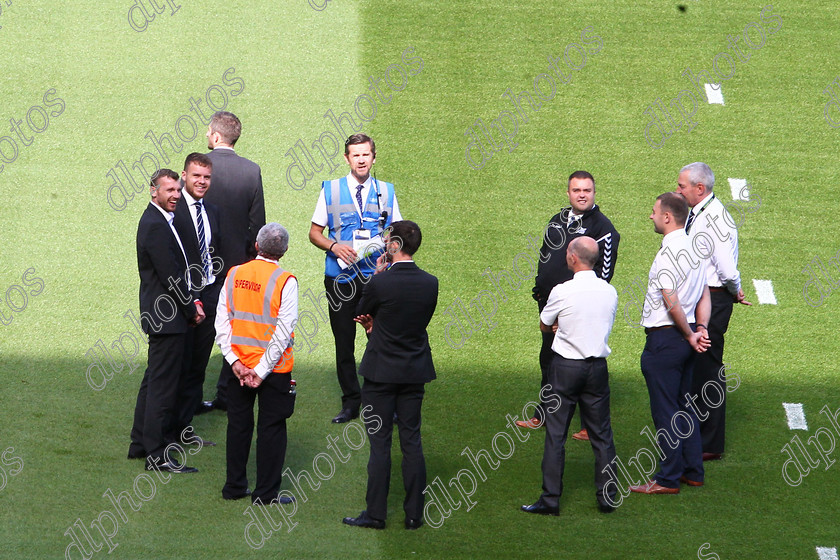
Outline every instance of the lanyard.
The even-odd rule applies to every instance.
[[[715,198],[715,197],[714,193],[709,199],[701,208],[695,215],[695,221],[700,215],[706,208]]]
[[[371,188],[376,196],[377,206],[380,213],[381,213],[381,204],[380,191],[377,180],[371,176]],[[358,209],[360,219],[364,219],[364,212],[369,202],[370,192],[369,189],[367,198],[363,202],[363,206]]]

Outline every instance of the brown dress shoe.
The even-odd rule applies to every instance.
[[[704,482],[691,480],[685,477],[686,476],[681,476],[679,481],[690,486],[696,487],[700,487],[704,485]]]
[[[670,488],[659,485],[656,481],[651,480],[647,484],[638,486],[632,486],[628,489],[632,492],[647,494],[678,494],[680,490],[677,488]]]
[[[708,453],[704,452],[702,455],[702,460],[705,461],[715,460],[719,460],[722,458],[722,454],[718,453]]]
[[[573,434],[571,438],[582,441],[589,441],[590,437],[589,439],[588,433],[586,429],[583,429],[578,432]]]
[[[542,421],[535,417],[533,417],[526,421],[522,421],[520,420],[515,422],[517,426],[524,428],[535,429],[542,427],[544,425]]]

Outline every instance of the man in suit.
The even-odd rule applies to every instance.
[[[334,337],[337,378],[342,391],[342,409],[332,420],[333,423],[344,423],[358,417],[361,397],[354,352],[355,348],[356,326],[354,322],[355,312],[361,297],[363,287],[374,273],[376,252],[364,258],[358,252],[375,240],[391,223],[402,219],[393,185],[371,176],[371,170],[376,158],[376,148],[373,139],[361,133],[349,136],[345,143],[345,159],[351,170],[345,177],[324,182],[311,221],[309,239],[312,244],[326,252],[325,265],[325,292],[328,300],[330,324]]]
[[[259,230],[255,244],[257,258],[231,269],[219,297],[216,319],[216,339],[226,362],[232,367],[235,377],[227,387],[228,403],[228,420],[226,450],[227,477],[222,492],[224,499],[237,500],[251,495],[254,505],[268,505],[272,502],[291,503],[293,497],[280,491],[287,440],[285,420],[293,414],[295,395],[291,390],[291,373],[294,362],[292,348],[298,313],[298,285],[294,276],[280,267],[277,261],[287,252],[289,236],[287,230],[278,223],[269,223]],[[254,426],[254,402],[259,397],[259,412],[257,426],[257,481],[252,495],[248,488],[247,466]]]
[[[536,504],[520,506],[528,514],[559,515],[559,499],[562,494],[566,438],[576,404],[580,404],[582,421],[588,429],[590,442],[595,456],[596,495],[601,512],[608,513],[615,509],[615,489],[608,490],[609,475],[606,471],[616,456],[610,419],[610,400],[609,377],[606,358],[611,352],[608,342],[614,321],[618,302],[616,290],[593,271],[599,260],[599,244],[588,236],[574,238],[568,245],[565,257],[573,278],[554,287],[540,316],[540,330],[553,335],[552,358],[546,387],[548,395],[554,395],[560,404],[545,410],[546,437],[542,464],[543,492]]]
[[[711,344],[709,350],[698,356],[694,368],[692,394],[697,395],[705,394],[708,390],[707,385],[712,384],[720,396],[720,405],[716,407],[707,406],[701,398],[697,413],[701,420],[700,429],[704,460],[720,460],[725,448],[725,398],[727,393],[723,371],[724,334],[727,330],[735,302],[745,305],[752,305],[745,299],[738,267],[738,232],[734,221],[724,205],[713,193],[715,178],[709,166],[701,161],[683,166],[678,177],[678,192],[684,196],[691,208],[686,224],[686,232],[692,240],[692,247],[703,247],[704,257],[702,267],[710,290],[711,312],[708,327],[708,333]]]
[[[189,263],[191,290],[198,292],[207,318],[193,329],[188,330],[185,343],[183,371],[179,388],[171,439],[178,441],[181,434],[191,423],[194,414],[201,404],[206,369],[215,338],[214,322],[219,293],[225,277],[221,275],[222,261],[218,256],[221,237],[219,228],[220,220],[218,207],[204,201],[206,194],[210,190],[213,165],[208,155],[193,152],[187,156],[181,177],[184,187],[182,194],[176,205],[174,221],[175,228],[183,244]],[[211,446],[216,444],[193,435],[191,441]]]
[[[438,295],[438,279],[418,268],[412,257],[421,244],[421,232],[416,223],[409,221],[398,221],[393,223],[386,240],[386,253],[377,260],[377,272],[382,271],[389,262],[391,268],[372,277],[364,289],[355,320],[363,325],[370,338],[360,366],[360,374],[365,378],[361,393],[364,412],[370,410],[370,414],[363,414],[370,440],[370,455],[368,464],[367,507],[358,517],[345,517],[343,522],[348,525],[380,529],[385,527],[391,467],[390,452],[395,412],[403,456],[402,471],[406,494],[404,504],[406,529],[418,529],[423,523],[423,490],[426,485],[426,472],[421,440],[421,408],[426,384],[436,377],[426,329],[435,311]]]
[[[149,340],[148,362],[137,397],[128,455],[130,459],[146,457],[146,470],[162,470],[181,473],[198,471],[180,463],[167,452],[167,430],[171,424],[182,368],[183,352],[188,329],[201,323],[205,317],[202,307],[187,285],[187,260],[182,243],[173,225],[174,211],[181,196],[181,189],[176,172],[162,168],[152,176],[150,184],[151,200],[139,222],[136,243],[140,284],[141,325]]]
[[[598,261],[594,267],[595,275],[609,283],[615,272],[620,235],[595,202],[595,180],[591,173],[584,171],[575,171],[568,177],[567,190],[570,206],[564,208],[549,221],[541,248],[533,295],[538,304],[538,311],[542,313],[549,295],[556,285],[572,279],[573,275],[566,262],[566,254],[569,243],[577,237],[586,236],[596,240],[599,250]],[[553,359],[552,347],[554,339],[553,332],[542,332],[542,343],[539,358],[541,373],[541,392],[548,382],[549,368]],[[524,421],[517,421],[517,425],[527,428],[537,428],[543,425],[544,419],[543,408],[535,409],[534,417]],[[588,440],[587,430],[583,428],[571,436],[575,439]]]
[[[706,351],[710,345],[707,328],[711,305],[703,267],[692,267],[680,257],[694,249],[684,229],[689,206],[681,194],[669,192],[657,197],[651,216],[655,232],[663,235],[662,244],[650,269],[648,287],[642,313],[642,325],[645,329],[646,343],[641,356],[641,367],[649,393],[651,414],[656,431],[656,451],[661,460],[659,471],[645,484],[629,487],[632,492],[647,494],[679,494],[681,482],[691,486],[703,486],[704,474],[698,417],[690,395],[693,369],[697,354]]]
[[[265,223],[265,205],[260,166],[253,162],[240,156],[233,149],[241,134],[242,126],[238,118],[230,112],[220,111],[213,114],[206,134],[211,152],[207,154],[213,165],[213,189],[207,192],[206,201],[217,206],[220,212],[220,230],[224,233],[220,240],[218,253],[224,264],[219,276],[224,279],[230,269],[255,257],[254,245],[258,231]],[[230,366],[223,361],[217,385],[217,392],[214,400],[203,403],[198,413],[207,412],[214,409],[226,410],[226,389],[233,376]]]

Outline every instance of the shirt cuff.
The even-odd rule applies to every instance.
[[[224,355],[225,360],[229,363],[228,364],[232,366],[235,362],[239,360],[239,359],[233,351],[230,352]]]
[[[255,372],[260,379],[265,380],[265,379],[270,372],[270,371],[266,369],[264,365],[261,361],[254,369]]]

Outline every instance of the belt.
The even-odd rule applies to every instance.
[[[674,328],[674,325],[662,325],[664,326],[650,327],[646,327],[644,330],[646,335],[654,331],[656,331],[664,329]]]
[[[709,288],[710,292],[728,292],[728,290],[724,287],[714,287],[710,286]]]

